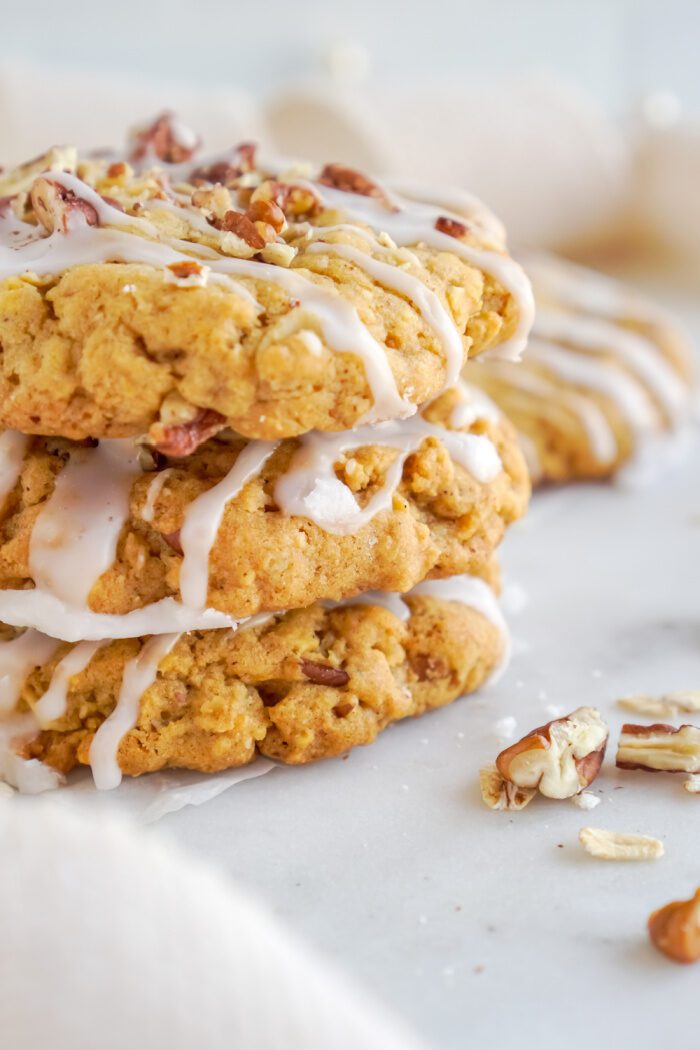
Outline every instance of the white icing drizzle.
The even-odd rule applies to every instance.
[[[408,620],[410,611],[401,594],[394,592],[371,590],[340,601],[327,600],[322,603],[328,609],[351,607],[359,605],[376,606],[384,608],[402,621]]]
[[[141,519],[149,523],[152,523],[155,513],[155,509],[162,490],[168,480],[173,473],[173,468],[165,468],[155,474],[149,486],[145,502],[141,512]]]
[[[180,533],[180,541],[183,552],[183,560],[180,571],[180,592],[184,604],[192,609],[205,609],[207,600],[209,557],[217,535],[226,506],[252,478],[258,474],[277,446],[278,442],[254,441],[245,446],[237,458],[233,467],[221,481],[194,500],[188,508]]]
[[[367,253],[347,244],[324,241],[311,244],[305,251],[311,253],[328,253],[347,259],[362,269],[375,281],[409,299],[414,305],[425,322],[433,329],[442,345],[445,355],[445,387],[451,386],[456,382],[464,360],[464,347],[453,318],[442,304],[438,296],[419,279],[395,265],[384,263]]]
[[[25,794],[37,794],[59,787],[64,781],[63,777],[49,766],[36,759],[23,759],[17,752],[18,747],[38,736],[39,729],[33,714],[29,713],[16,715],[0,721],[0,781],[8,784]]]
[[[102,197],[91,187],[77,176],[67,172],[58,172],[52,171],[40,176],[60,185],[91,205],[97,214],[98,221],[102,226],[109,225],[132,228],[152,236],[156,236],[156,230],[151,224],[140,218],[131,215],[112,205]],[[74,219],[82,225],[85,221],[80,212],[76,210]]]
[[[579,420],[586,434],[591,452],[599,463],[609,463],[615,459],[618,453],[618,441],[612,425],[602,408],[592,399],[573,390],[559,388],[556,384],[522,367],[504,363],[495,367],[495,374],[513,389],[521,390],[543,401],[545,406],[560,405],[573,413]],[[521,442],[532,478],[541,476],[541,469],[534,444],[529,438],[525,444]],[[532,353],[532,341],[528,350],[528,359],[536,361],[536,351]],[[525,437],[520,432],[519,437]]]
[[[530,360],[543,366],[567,382],[601,393],[615,405],[634,434],[641,440],[658,429],[657,417],[652,403],[645,389],[632,377],[619,368],[593,354],[572,354],[556,344],[533,339],[529,345],[528,354]]]
[[[399,208],[394,212],[378,199],[333,189],[312,181],[310,187],[328,207],[345,211],[374,229],[377,234],[387,233],[397,245],[405,247],[422,243],[439,251],[450,252],[465,260],[468,264],[488,274],[506,289],[516,302],[518,318],[515,331],[511,337],[493,349],[493,354],[502,358],[518,360],[524,350],[535,312],[532,290],[528,279],[519,264],[507,255],[491,250],[477,248],[435,229],[435,221],[442,216],[460,221],[459,217],[433,205],[422,202],[409,201],[393,194],[390,203]]]
[[[84,606],[95,582],[114,563],[119,535],[129,515],[129,500],[132,481],[140,471],[136,446],[131,441],[103,440],[95,449],[77,448],[71,450],[69,462],[57,477],[52,495],[37,518],[32,531],[29,553],[29,569],[37,587],[47,591],[74,607]]]
[[[533,336],[550,342],[567,343],[583,351],[600,351],[612,354],[643,382],[647,385],[661,405],[672,426],[688,405],[689,392],[685,384],[655,344],[640,334],[598,318],[580,316],[539,308],[533,330]],[[605,366],[605,361],[600,361],[601,366]]]
[[[495,423],[502,419],[502,412],[494,402],[478,387],[468,383],[463,379],[459,379],[456,385],[461,395],[461,401],[453,408],[449,423],[451,429],[458,430],[467,429],[480,419]]]
[[[474,609],[499,630],[504,645],[501,658],[491,677],[492,683],[505,671],[511,655],[510,633],[497,599],[491,587],[481,578],[464,574],[440,580],[426,580],[416,586],[409,592],[409,596],[427,596],[460,603]]]
[[[98,729],[90,746],[89,759],[96,788],[100,790],[109,790],[115,788],[121,783],[122,775],[118,762],[119,745],[124,737],[135,725],[138,718],[141,697],[156,680],[160,662],[173,648],[180,636],[175,633],[151,637],[143,646],[139,654],[125,665],[120,691],[115,708]]]
[[[71,678],[85,670],[97,651],[106,644],[106,641],[83,641],[77,644],[55,667],[50,683],[45,692],[34,705],[33,712],[38,723],[42,728],[65,715],[68,690]]]
[[[405,419],[416,412],[416,406],[400,395],[383,346],[374,338],[354,307],[337,293],[328,291],[296,271],[258,261],[222,257],[211,262],[212,269],[218,273],[246,276],[256,280],[266,280],[278,285],[292,298],[298,300],[308,321],[307,328],[318,326],[327,345],[336,351],[354,354],[362,359],[368,383],[375,403],[361,421],[367,423],[387,419]]]
[[[29,441],[28,437],[13,430],[7,430],[0,434],[0,508],[14,487],[20,475],[23,461]]]
[[[13,712],[19,699],[24,682],[32,671],[41,666],[53,656],[60,642],[30,628],[12,640],[0,642],[0,717]]]
[[[467,220],[468,224],[475,226],[504,244],[506,239],[506,231],[504,225],[491,209],[489,209],[481,199],[465,190],[454,187],[444,188],[410,180],[402,180],[391,179],[388,184],[391,190],[409,200],[427,203],[439,208],[442,215],[451,213]]]
[[[675,319],[671,320],[667,312],[656,304],[650,302],[626,285],[607,275],[558,257],[535,253],[528,253],[521,259],[535,289],[536,295],[558,303],[572,310],[613,320],[618,320],[627,317],[650,323],[672,323],[679,335],[681,331]]]
[[[348,607],[356,605],[374,605],[386,608],[404,622],[410,617],[410,608],[406,603],[405,598],[424,596],[461,604],[474,609],[499,630],[503,641],[503,651],[499,662],[492,675],[492,680],[504,672],[510,657],[510,636],[507,624],[493,590],[483,579],[467,574],[463,574],[444,579],[428,580],[422,582],[404,595],[391,592],[371,591],[337,602],[324,602],[327,608]]]
[[[278,479],[275,488],[275,502],[286,515],[309,518],[325,531],[338,535],[352,534],[365,525],[377,514],[390,508],[394,493],[400,481],[405,460],[427,437],[436,436],[442,441],[453,460],[461,465],[479,482],[486,483],[496,477],[501,468],[501,462],[494,445],[487,436],[450,431],[443,427],[429,423],[420,416],[409,421],[384,423],[369,427],[358,427],[351,431],[335,433],[310,432],[299,438],[299,446],[286,473]],[[365,446],[378,446],[397,450],[397,456],[387,470],[383,484],[361,508],[352,491],[335,474],[334,465],[345,452]]]
[[[18,626],[32,627],[68,642],[136,637],[153,634],[235,627],[244,621],[238,621],[216,610],[191,610],[174,598],[169,597],[123,614],[96,613],[86,607],[75,607],[68,605],[48,592],[39,589],[13,590],[0,590],[0,620]]]
[[[532,483],[540,481],[543,477],[544,472],[537,448],[533,439],[522,431],[517,431],[518,442],[526,463]]]

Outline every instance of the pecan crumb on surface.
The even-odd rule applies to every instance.
[[[648,920],[648,928],[650,939],[657,949],[673,961],[686,964],[698,961],[700,957],[700,887],[691,899],[672,902],[652,913]]]
[[[620,735],[616,758],[617,767],[624,770],[643,770],[657,772],[682,772],[692,774],[700,772],[700,728],[690,725],[684,725],[678,728],[664,723],[657,723],[647,726],[627,723],[623,725]]]
[[[533,730],[519,741],[502,751],[496,759],[496,767],[503,778],[521,788],[537,790],[548,798],[565,799],[576,795],[591,784],[599,773],[605,753],[609,731],[596,708],[583,707]]]

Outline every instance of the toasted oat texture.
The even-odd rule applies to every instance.
[[[514,295],[484,269],[489,258],[514,266],[497,234],[474,223],[440,222],[441,210],[418,216],[418,227],[399,244],[386,233],[416,209],[356,172],[330,165],[320,171],[299,167],[285,171],[257,163],[253,147],[239,147],[214,163],[193,159],[189,149],[171,151],[161,142],[132,154],[130,163],[78,157],[72,148],[56,149],[0,179],[0,346],[0,424],[29,433],[80,438],[137,436],[151,429],[154,439],[167,440],[171,425],[196,424],[204,412],[249,438],[289,437],[314,429],[336,431],[350,428],[375,407],[379,418],[396,418],[400,396],[408,406],[424,403],[449,384],[446,327],[458,351],[452,378],[464,360],[509,339],[518,329],[521,308]],[[395,400],[381,404],[362,354],[369,353],[387,374],[376,384]],[[467,260],[457,253],[461,244],[488,254]],[[35,260],[50,239],[49,262]],[[26,251],[12,250],[26,240],[34,241]],[[379,210],[369,223],[366,203]],[[432,307],[419,300],[432,295]]]
[[[134,775],[170,767],[181,767],[212,772],[249,763],[257,752],[293,765],[335,756],[355,746],[370,743],[389,723],[448,703],[482,684],[502,657],[503,640],[498,629],[477,612],[462,604],[426,596],[406,597],[412,615],[405,622],[383,607],[362,605],[325,609],[317,604],[236,633],[224,630],[185,634],[161,662],[156,682],[143,694],[137,724],[122,740],[117,759],[124,774]],[[97,652],[86,669],[70,680],[66,713],[26,746],[25,757],[37,757],[63,773],[88,760],[90,743],[97,728],[115,707],[125,663],[139,653],[143,639],[110,642]],[[63,644],[50,662],[30,675],[22,691],[21,707],[32,706],[46,690],[57,662],[70,650]]]
[[[468,364],[463,372],[470,382],[481,387],[509,417],[520,434],[534,483],[610,478],[627,468],[642,477],[657,475],[677,448],[691,414],[694,381],[691,349],[687,335],[677,321],[624,286],[593,272],[558,260],[539,258],[524,262],[535,292],[537,314],[523,363],[491,362]]]
[[[339,600],[371,589],[405,592],[428,575],[440,577],[463,573],[489,577],[491,556],[509,523],[525,511],[529,489],[527,470],[510,424],[482,419],[472,423],[471,432],[490,435],[503,467],[492,481],[481,483],[451,458],[439,437],[429,436],[405,461],[402,478],[389,505],[348,536],[327,531],[308,518],[285,515],[275,502],[275,483],[288,469],[297,445],[296,440],[283,441],[257,474],[225,508],[209,560],[208,606],[235,617],[304,606],[322,598]],[[182,460],[156,457],[159,469],[168,470],[153,505],[146,510],[156,470],[143,472],[132,482],[129,513],[121,531],[114,564],[92,586],[88,604],[94,612],[123,614],[168,596],[178,597],[182,552],[179,535],[187,511],[194,499],[225,477],[246,445],[241,439],[219,435]],[[30,543],[34,526],[54,489],[56,479],[77,447],[61,439],[33,438],[16,485],[0,510],[0,589],[28,589],[35,584],[30,571]],[[335,472],[362,507],[380,487],[396,450],[371,446],[340,455]],[[451,391],[430,407],[431,420],[448,419],[458,396]]]

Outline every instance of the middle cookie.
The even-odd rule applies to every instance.
[[[67,640],[140,634],[225,625],[206,610],[235,619],[282,609],[303,607],[322,599],[340,600],[371,589],[405,592],[427,576],[488,575],[489,559],[507,524],[523,514],[529,493],[527,470],[512,428],[488,402],[464,388],[454,388],[409,421],[368,426],[339,434],[312,434],[281,442],[248,442],[230,433],[209,441],[188,458],[168,460],[128,441],[106,441],[87,447],[59,439],[29,438],[7,431],[0,439],[0,498],[0,618],[13,624],[60,631]]]

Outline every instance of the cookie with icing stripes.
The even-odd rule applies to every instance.
[[[91,765],[97,788],[113,789],[122,778],[171,767],[213,772],[248,764],[258,753],[294,765],[342,754],[352,747],[370,743],[389,723],[444,705],[477,688],[503,666],[508,654],[508,636],[493,591],[482,579],[463,577],[422,584],[405,597],[375,593],[343,605],[321,604],[228,629],[68,645],[31,631],[6,630],[0,642],[0,664],[5,670],[0,739],[7,777],[29,790],[47,786],[78,765]]]
[[[527,469],[512,427],[482,395],[464,386],[448,391],[413,419],[364,427],[339,434],[317,432],[281,442],[248,441],[224,431],[185,458],[169,458],[127,439],[77,443],[55,438],[31,438],[9,430],[0,439],[0,620],[74,640],[139,635],[221,626],[250,615],[307,605],[318,599],[342,599],[372,588],[404,592],[429,575],[482,574],[509,523],[524,513],[529,492]]]
[[[677,452],[688,432],[695,394],[695,374],[690,340],[676,319],[617,281],[562,260],[538,256],[524,260],[536,294],[537,312],[526,355],[521,363],[495,362],[468,364],[464,372],[471,382],[482,388],[515,423],[535,482],[555,482],[623,476],[640,479],[654,478]]]
[[[532,317],[532,291],[520,267],[507,253],[501,230],[486,210],[473,209],[468,222],[443,207],[406,198],[337,163],[318,168],[259,160],[253,146],[243,145],[215,158],[197,158],[189,135],[178,144],[179,124],[165,116],[136,138],[127,157],[82,157],[70,148],[57,149],[0,177],[0,424],[27,433],[83,439],[135,437],[147,432],[160,450],[184,455],[224,426],[250,438],[273,440],[317,430],[335,432],[371,422],[404,418],[454,383],[465,360],[490,350],[516,358],[523,348]]]

